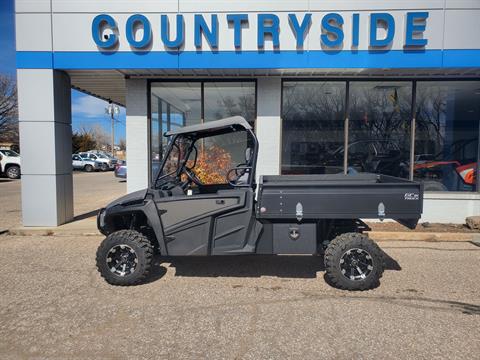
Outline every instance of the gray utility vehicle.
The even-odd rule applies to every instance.
[[[422,213],[423,191],[420,184],[397,178],[373,174],[260,176],[256,197],[255,169],[259,145],[250,124],[240,116],[176,129],[166,133],[169,142],[158,173],[150,188],[127,195],[113,202],[98,213],[98,229],[107,236],[98,249],[96,262],[98,270],[108,283],[116,285],[134,285],[144,280],[150,269],[154,250],[165,256],[184,256],[272,254],[323,254],[327,278],[331,284],[341,289],[364,290],[377,286],[384,268],[382,251],[363,232],[369,228],[360,218],[390,218],[410,228],[415,227]]]

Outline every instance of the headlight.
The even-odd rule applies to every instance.
[[[105,208],[101,208],[99,212],[97,218],[97,225],[98,229],[102,229],[104,227],[105,223]]]

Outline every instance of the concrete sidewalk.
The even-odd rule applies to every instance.
[[[396,231],[372,231],[368,233],[371,238],[376,241],[415,241],[438,242],[480,242],[480,233],[450,232],[428,232]],[[97,229],[96,222],[96,216],[92,216],[87,218],[79,220],[57,227],[19,227],[13,228],[8,231],[9,235],[26,236],[36,235],[45,236],[89,236],[100,235]]]
[[[74,194],[74,214],[77,220],[75,223],[67,224],[66,229],[72,227],[76,228],[85,226],[82,219],[88,218],[95,215],[98,209],[126,193],[126,181],[114,177],[113,172],[100,172],[94,173],[74,172],[73,176]],[[21,230],[21,180],[12,181],[8,179],[0,179],[0,202],[1,206],[0,215],[0,233],[10,230]],[[92,228],[95,230],[95,224]]]

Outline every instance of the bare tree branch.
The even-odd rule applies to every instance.
[[[14,79],[8,76],[0,75],[0,141],[5,141],[18,142],[18,111],[17,92],[16,83]]]

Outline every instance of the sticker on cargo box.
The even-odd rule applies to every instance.
[[[406,200],[413,201],[418,201],[420,199],[420,195],[416,193],[405,193],[404,199]]]

